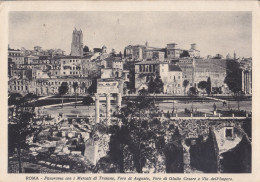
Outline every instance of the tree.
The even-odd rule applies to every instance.
[[[83,104],[89,106],[93,103],[94,103],[94,101],[92,97],[88,95],[88,96],[83,98]]]
[[[198,88],[202,89],[200,90],[205,90],[207,88],[208,84],[206,81],[200,81],[198,84]]]
[[[237,93],[242,90],[242,78],[240,66],[238,62],[234,60],[231,60],[227,61],[227,71],[226,76],[224,81],[232,92]]]
[[[88,93],[92,95],[97,92],[97,80],[95,77],[92,81],[92,83],[90,87],[88,89]]]
[[[77,93],[78,83],[77,82],[73,82],[73,86],[75,95],[75,107],[76,109],[77,97]]]
[[[163,81],[162,81],[160,76],[157,76],[154,81],[155,85],[155,89],[154,87],[155,91],[154,89],[155,93],[162,93],[163,92],[163,88],[164,84]]]
[[[89,52],[89,47],[88,46],[84,46],[83,51],[83,52],[87,52],[85,53]]]
[[[211,80],[209,76],[207,80],[207,84],[206,91],[209,96],[211,92]]]
[[[122,52],[120,50],[119,55],[119,56],[122,60]]]
[[[22,95],[18,93],[13,93],[9,95],[8,100],[8,104],[9,106],[14,105],[18,105],[21,101]]]
[[[190,57],[189,52],[184,50],[183,53],[180,54],[181,59],[183,57]]]
[[[143,96],[147,96],[148,95],[148,91],[144,88],[142,88],[142,89],[138,91],[139,95]]]
[[[126,58],[126,49],[124,49],[124,58]]]
[[[151,76],[148,84],[148,92],[150,93],[154,93],[155,91],[156,84],[154,80],[153,76]]]
[[[189,84],[189,81],[188,80],[184,80],[183,82],[183,86],[185,89],[184,93],[185,92],[186,94],[186,89]]]
[[[189,90],[188,95],[191,96],[197,96],[198,95],[198,91],[196,87],[190,87]]]
[[[94,49],[94,53],[99,52],[100,52],[101,54],[102,50],[101,48],[94,48],[93,51]]]
[[[137,171],[138,173],[142,173],[145,166],[153,169],[157,172],[163,169],[159,167],[164,167],[163,162],[164,162],[163,157],[164,158],[163,150],[165,143],[164,136],[165,138],[165,129],[168,125],[164,122],[159,121],[156,117],[159,117],[159,113],[153,101],[144,96],[140,96],[135,100],[131,102],[128,102],[126,107],[122,108],[116,116],[122,124],[120,125],[115,125],[110,128],[111,137],[110,144],[110,150],[109,155],[113,162],[120,166],[120,172],[123,172],[128,169]]]
[[[24,98],[33,99],[37,99],[38,98],[36,94],[30,93],[29,93],[25,95]]]
[[[28,149],[28,144],[26,140],[34,134],[37,130],[41,130],[41,128],[36,129],[32,127],[32,123],[31,120],[34,116],[34,107],[27,104],[23,98],[20,98],[18,102],[14,105],[15,109],[15,116],[10,119],[9,118],[8,131],[8,154],[11,155],[13,154],[15,147],[17,150],[18,159],[19,167],[19,171],[21,174],[22,170],[22,159],[21,150],[24,149]]]
[[[60,95],[62,96],[62,109],[63,107],[63,98],[66,93],[67,93],[69,88],[68,87],[68,83],[66,82],[62,82],[62,83],[58,90]]]
[[[86,83],[84,82],[82,82],[81,86],[81,90],[82,89],[85,94],[86,92]]]

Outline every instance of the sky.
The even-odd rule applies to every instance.
[[[195,43],[202,56],[221,54],[225,57],[229,52],[232,57],[235,51],[238,57],[252,57],[252,17],[251,12],[200,12],[181,12],[176,11],[168,12],[149,11],[145,12],[105,12],[99,11],[93,12],[70,12],[66,11],[46,12],[21,12],[18,11],[9,13],[9,44],[11,48],[19,49],[23,47],[27,49],[32,49],[36,45],[40,46],[44,49],[59,48],[67,52],[65,53],[70,55],[72,37],[72,33],[75,28],[83,30],[83,44],[92,49],[96,47],[100,48],[105,44],[109,51],[113,48],[118,52],[123,51],[125,46],[130,45],[140,44],[144,45],[147,40],[149,46],[165,48],[167,43],[177,43],[179,48],[190,49],[190,44]]]

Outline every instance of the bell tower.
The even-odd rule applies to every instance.
[[[75,28],[72,34],[71,52],[71,56],[78,56],[82,57],[83,55],[83,35],[82,30],[79,30],[79,31]]]

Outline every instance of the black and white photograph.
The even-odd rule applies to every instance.
[[[7,145],[7,173],[45,173],[89,173],[163,174],[170,173],[183,174],[224,173],[237,174],[252,173],[252,139],[252,98],[253,86],[252,69],[252,11],[39,11],[8,11],[8,61],[8,75],[6,75],[8,84],[8,98]],[[100,180],[119,180],[110,176]]]

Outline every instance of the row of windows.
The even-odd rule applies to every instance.
[[[37,83],[37,85],[61,85],[62,82],[58,81],[60,82],[54,81],[56,82],[53,81],[51,82],[45,82]],[[88,86],[92,84],[89,82],[78,82],[79,86],[80,85],[84,83],[87,85],[85,86]],[[70,81],[66,83],[68,83],[68,85],[73,85],[73,82]]]
[[[22,54],[18,53],[13,53],[9,52],[9,56],[20,56]]]
[[[23,85],[25,83],[22,81],[13,81],[14,84],[17,85],[15,84],[19,85],[19,84]]]
[[[28,90],[28,86],[10,86],[11,91],[12,90],[16,90],[27,91]]]

